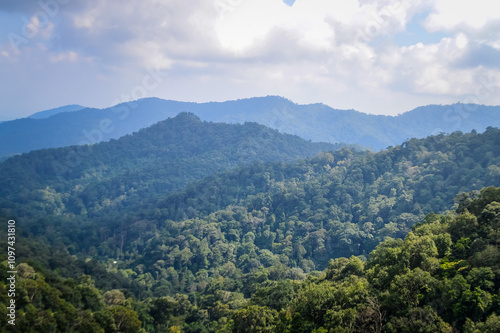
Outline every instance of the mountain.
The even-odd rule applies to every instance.
[[[293,135],[285,135],[256,123],[234,124],[204,122],[192,113],[185,113],[116,140],[89,145],[40,150],[13,157],[0,164],[0,223],[16,220],[16,309],[23,315],[18,317],[16,331],[95,331],[162,332],[236,332],[255,331],[304,332],[349,331],[401,332],[410,327],[411,331],[448,332],[496,331],[499,306],[499,189],[483,187],[500,185],[500,130],[488,126],[485,132],[440,134],[422,139],[411,139],[381,152],[359,151],[329,144],[313,144]],[[1,279],[7,279],[7,255],[0,253]],[[0,246],[7,247],[7,229],[0,230]],[[0,304],[8,304],[7,293],[0,293]]]
[[[311,148],[310,143],[255,124],[234,125],[203,122],[192,114],[183,114],[121,139],[87,146],[42,150],[14,157],[1,164],[0,221],[6,224],[11,218],[17,220],[16,247],[19,297],[15,306],[24,314],[15,325],[17,330],[50,331],[115,331],[119,324],[125,331],[138,332],[141,327],[149,332],[245,332],[250,324],[253,331],[326,332],[340,327],[343,331],[379,331],[396,332],[425,329],[430,332],[494,332],[498,325],[500,260],[499,242],[500,189],[491,187],[476,191],[482,187],[500,184],[500,130],[489,127],[484,133],[456,133],[409,140],[382,152],[357,152],[347,147],[295,162],[256,162],[210,176],[173,192],[167,187],[187,181],[191,173],[202,172],[213,173],[219,165],[257,160],[260,154],[271,157],[284,152]],[[74,161],[65,172],[58,174],[53,162]],[[7,279],[7,255],[0,254],[2,278]],[[1,305],[9,300],[6,293],[0,293]],[[450,210],[457,212],[441,216],[433,214]],[[0,237],[1,246],[7,247],[6,237]]]
[[[255,122],[277,130],[317,142],[342,142],[362,145],[377,150],[396,145],[410,138],[421,138],[442,132],[449,133],[456,131],[468,132],[474,129],[482,133],[488,126],[500,126],[500,106],[489,106],[469,104],[433,105],[418,108],[398,116],[369,115],[352,110],[337,110],[322,104],[299,105],[281,97],[269,96],[225,102],[194,103],[163,100],[156,98],[149,98],[127,103],[123,103],[107,109],[85,109],[78,111],[60,113],[45,119],[21,119],[0,123],[0,157],[13,155],[37,149],[61,147],[71,145],[99,142],[117,138],[134,132],[182,112],[190,112],[207,121],[234,123]]]
[[[56,114],[66,112],[72,112],[81,110],[86,108],[86,107],[79,105],[68,105],[56,108],[38,112],[31,115],[26,118],[35,119],[41,119],[48,118]]]
[[[260,218],[259,223],[252,227],[241,224],[240,238],[246,232],[255,233],[255,243],[273,251],[274,247],[265,238],[274,234],[275,242],[281,242],[286,235],[290,235],[295,247],[303,246],[303,252],[287,253],[288,260],[301,267],[301,260],[308,260],[322,270],[332,257],[337,257],[366,254],[387,237],[404,237],[418,221],[431,212],[442,213],[453,208],[452,202],[456,194],[488,186],[500,186],[500,130],[490,128],[484,133],[440,135],[417,140],[413,139],[395,147],[378,153],[368,152],[354,152],[347,148],[330,153],[322,153],[311,159],[290,164],[278,163],[248,166],[209,177],[163,199],[157,201],[156,207],[164,210],[160,218],[180,221],[192,218],[204,219],[215,213],[223,225],[224,215],[236,212]],[[229,229],[221,228],[227,235],[240,229],[232,225]]]
[[[313,156],[321,151],[335,150],[343,146],[324,143],[312,143],[293,135],[283,134],[255,123],[231,124],[202,122],[197,116],[189,113],[182,113],[131,135],[127,135],[119,139],[96,144],[35,151],[13,157],[0,164],[0,198],[4,200],[5,207],[28,200],[30,205],[35,204],[37,196],[54,196],[54,205],[47,205],[45,213],[52,212],[80,214],[81,210],[92,212],[96,207],[102,207],[101,197],[106,197],[111,203],[120,202],[127,196],[128,200],[133,200],[159,193],[166,193],[214,173],[257,161],[273,161],[290,162],[301,158]],[[68,201],[61,199],[71,194],[79,193],[78,197]]]
[[[37,151],[12,158],[0,164],[0,206],[15,217],[22,214],[26,229],[38,235],[41,225],[56,223],[81,251],[89,251],[92,246],[107,256],[113,256],[97,231],[107,229],[110,242],[117,243],[119,234],[128,235],[122,249],[131,256],[137,251],[153,251],[148,245],[137,247],[136,242],[144,244],[158,236],[155,231],[187,237],[197,228],[216,227],[220,235],[214,238],[226,246],[234,241],[238,249],[247,234],[253,238],[256,253],[267,250],[293,267],[309,270],[325,268],[331,258],[354,255],[365,255],[386,237],[404,237],[425,214],[432,212],[441,213],[453,208],[451,203],[456,194],[484,187],[500,185],[500,129],[489,128],[483,133],[440,135],[406,141],[401,145],[379,152],[354,151],[346,147],[330,152],[323,152],[310,159],[284,163],[300,156],[323,150],[330,146],[309,143],[297,137],[282,134],[253,123],[235,125],[201,122],[194,114],[184,114],[119,140],[87,146],[88,151],[73,147]],[[237,266],[245,272],[262,262],[256,257],[256,261],[239,261]],[[162,236],[157,240],[173,252],[175,244]],[[60,165],[63,161],[74,161],[78,153],[85,154],[78,164]],[[153,267],[154,256],[150,255],[141,263],[146,267]],[[133,228],[138,223],[151,232],[137,233]],[[192,262],[193,266],[186,264],[194,275],[200,266]],[[68,228],[78,230],[73,236]],[[205,265],[219,265],[209,260]],[[48,216],[55,222],[43,221]],[[85,235],[84,239],[72,238]]]
[[[183,103],[150,99],[145,99],[134,103],[124,103],[108,109],[98,109],[88,108],[77,111],[58,113],[48,118],[38,119],[25,118],[6,122],[0,124],[0,156],[9,156],[33,150],[48,148],[55,148],[73,145],[80,145],[115,139],[150,126],[162,120],[172,117],[185,110],[179,106]]]
[[[42,239],[27,238],[17,234],[16,252],[23,261],[16,266],[15,294],[23,296],[14,298],[10,292],[0,293],[0,304],[10,304],[11,298],[16,300],[16,319],[14,332],[115,332],[118,326],[122,332],[330,332],[497,332],[500,325],[499,279],[500,271],[499,228],[500,188],[490,187],[458,196],[456,212],[446,215],[429,214],[403,239],[387,238],[370,253],[368,259],[362,257],[338,258],[330,261],[326,270],[306,274],[298,268],[288,268],[277,260],[269,267],[256,267],[244,274],[230,262],[209,270],[201,268],[196,276],[187,274],[182,267],[171,267],[176,260],[188,263],[208,255],[220,256],[221,244],[207,245],[221,234],[211,225],[192,224],[195,233],[185,236],[164,234],[164,239],[178,244],[170,253],[163,242],[147,242],[155,256],[164,256],[155,262],[156,275],[145,272],[142,263],[126,270],[123,262],[95,260],[95,251],[79,258],[66,249],[61,238],[54,244]],[[6,326],[11,319],[8,306],[4,306],[0,324]],[[160,290],[160,297],[149,297],[145,291],[155,284]],[[2,272],[9,272],[7,254],[0,254]],[[274,260],[268,251],[260,251],[260,260]],[[248,235],[244,248],[251,249],[252,236]],[[185,291],[173,294],[172,289],[181,287]],[[134,226],[147,232],[143,223]],[[3,280],[12,278],[6,273],[1,273]],[[48,228],[48,234],[52,239],[53,229]],[[235,248],[222,248],[231,253]]]

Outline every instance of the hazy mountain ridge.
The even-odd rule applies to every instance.
[[[81,110],[87,108],[84,106],[74,104],[72,105],[68,105],[43,111],[38,112],[31,115],[26,118],[35,119],[41,119],[48,118],[59,113],[68,112],[72,112]]]
[[[22,119],[0,123],[0,157],[45,148],[52,148],[85,143],[92,143],[119,138],[184,111],[194,113],[203,120],[216,122],[241,123],[248,121],[256,122],[284,133],[294,134],[306,139],[318,142],[341,142],[359,144],[376,150],[399,144],[403,141],[412,137],[421,138],[442,132],[449,133],[456,131],[468,132],[474,129],[482,133],[488,126],[500,126],[500,106],[489,106],[466,104],[424,106],[397,116],[370,115],[352,110],[337,110],[321,104],[298,105],[284,98],[275,96],[267,96],[233,101],[201,103],[181,102],[151,98],[121,104],[105,109],[93,109],[89,108],[77,111],[60,113],[44,119]]]

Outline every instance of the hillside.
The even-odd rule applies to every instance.
[[[58,113],[48,118],[40,119],[27,118],[0,123],[0,158],[37,149],[58,147],[116,139],[183,112],[192,112],[205,121],[233,123],[255,122],[277,130],[283,133],[295,134],[303,138],[317,142],[344,143],[357,144],[378,150],[397,145],[410,138],[421,138],[442,132],[449,133],[456,131],[468,132],[474,129],[482,133],[488,126],[500,126],[500,107],[466,104],[442,105],[431,105],[418,108],[395,117],[390,116],[370,115],[351,110],[337,110],[322,104],[299,105],[281,97],[270,96],[218,103],[190,103],[148,98],[121,104],[105,109],[85,109],[78,111]]]
[[[290,280],[271,281],[261,284],[245,305],[234,312],[228,325],[235,332],[257,331],[296,332],[433,332],[441,333],[462,332],[498,332],[500,328],[500,278],[499,224],[500,202],[500,189],[491,187],[461,198],[455,215],[440,216],[429,213],[403,240],[390,238],[381,243],[370,254],[366,262],[354,257],[331,260],[327,270],[300,283]]]
[[[168,256],[174,267],[185,267],[195,274],[200,267],[215,268],[230,260],[244,272],[279,261],[291,267],[298,267],[305,272],[325,268],[330,258],[354,255],[366,255],[386,237],[403,237],[429,212],[441,213],[453,208],[453,199],[457,193],[500,184],[500,130],[490,129],[484,133],[442,135],[419,140],[414,139],[381,153],[354,152],[347,148],[330,153],[320,154],[312,159],[289,164],[279,163],[256,164],[209,177],[191,185],[179,193],[141,197],[140,204],[125,205],[115,201],[88,225],[84,248],[94,247],[100,255],[110,256],[109,245],[95,231],[95,225],[107,225],[110,230],[127,235],[128,244],[123,247],[123,260],[135,258],[144,252],[151,254],[140,261],[159,275],[155,262]],[[178,237],[184,239],[183,246],[190,249],[193,258],[184,264],[167,254],[176,252]],[[210,250],[202,254],[197,241],[189,236],[198,234],[204,239],[208,233],[212,235],[207,239]],[[164,252],[154,254],[157,244],[163,244]],[[95,193],[93,197],[100,198],[101,205],[106,201],[105,196]],[[107,240],[115,244],[119,239],[114,236]],[[143,232],[139,234],[134,230],[140,227]],[[229,245],[235,252],[226,252]]]
[[[246,326],[265,331],[300,332],[323,331],[339,326],[347,332],[361,331],[361,326],[373,331],[399,332],[405,324],[429,327],[429,332],[495,328],[498,308],[498,243],[495,207],[499,189],[474,190],[500,183],[500,130],[490,127],[483,133],[456,133],[411,140],[377,153],[308,142],[253,123],[238,125],[203,122],[193,114],[184,113],[121,139],[91,145],[42,150],[16,156],[1,164],[0,220],[15,219],[19,225],[16,244],[20,275],[18,303],[21,315],[19,331],[31,325],[35,331],[116,331],[117,324],[137,333],[141,327],[150,332],[176,331],[193,332],[247,332]],[[435,214],[454,210],[464,217],[440,217]],[[449,294],[460,284],[460,294]],[[296,160],[309,154],[312,158]]]
[[[169,254],[161,243],[149,244],[154,255],[164,254],[165,258],[154,263],[161,272],[155,275],[143,273],[143,264],[136,265],[139,274],[122,263],[103,265],[91,259],[77,260],[66,252],[62,246],[21,238],[23,247],[30,247],[30,260],[17,265],[18,280],[16,301],[19,317],[13,332],[62,332],[73,331],[116,332],[118,327],[127,332],[166,332],[395,332],[497,332],[500,327],[500,257],[499,242],[500,188],[490,187],[458,196],[456,214],[443,215],[429,214],[407,234],[404,240],[388,238],[369,254],[368,259],[355,257],[332,259],[324,271],[310,273],[307,278],[301,269],[287,267],[277,261],[267,267],[256,267],[243,275],[231,262],[210,270],[200,269],[196,276],[183,277],[183,267],[172,267],[167,254],[188,262],[197,257],[185,247]],[[210,252],[208,241],[218,236],[216,227],[208,225],[191,236],[205,252]],[[161,287],[161,297],[145,298],[144,289],[156,283]],[[0,322],[6,325],[8,294],[3,291],[0,295],[2,316]],[[7,280],[6,256],[2,255],[1,281]],[[184,292],[172,294],[172,288],[183,286]],[[178,237],[172,240],[182,243],[187,237]],[[252,237],[247,237],[247,247],[251,247]],[[39,261],[49,261],[45,268],[40,265]],[[261,256],[269,256],[269,252],[260,252]],[[131,295],[132,290],[139,296]]]
[[[34,152],[8,160],[0,166],[3,175],[1,204],[5,213],[23,217],[28,232],[35,236],[44,236],[44,228],[58,226],[50,238],[56,241],[61,234],[77,253],[90,253],[101,258],[113,258],[134,263],[127,268],[132,269],[139,263],[152,274],[161,274],[154,262],[168,258],[171,265],[196,275],[200,268],[213,269],[230,261],[244,273],[279,261],[290,267],[296,267],[306,272],[325,268],[330,258],[354,255],[366,255],[387,236],[402,238],[429,212],[441,213],[453,208],[453,199],[456,194],[500,183],[500,130],[491,128],[484,133],[440,135],[422,139],[413,139],[383,152],[357,152],[347,148],[317,155],[313,158],[292,163],[274,162],[259,162],[213,175],[217,171],[248,162],[288,158],[277,153],[286,151],[284,147],[300,147],[309,153],[311,145],[296,137],[285,136],[256,124],[235,125],[204,123],[192,115],[183,114],[175,118],[116,141],[91,146],[91,152],[80,164],[59,175],[49,166],[75,151],[70,148]],[[189,250],[189,261],[184,263],[174,255],[181,245]],[[202,253],[199,242],[208,231],[213,234],[206,241],[210,249]],[[176,192],[171,191],[205,175],[212,175]],[[252,143],[258,129],[268,144]],[[156,253],[159,243],[165,252]],[[148,292],[157,293],[157,287],[152,287]],[[175,140],[165,140],[172,135],[177,136]],[[316,146],[318,151],[329,146]],[[198,241],[189,235],[199,235]],[[266,138],[271,133],[276,139]]]
[[[79,215],[82,211],[89,212],[98,211],[104,206],[136,200],[142,201],[149,196],[166,193],[209,175],[255,161],[276,161],[289,162],[301,158],[313,156],[321,151],[335,150],[343,146],[323,143],[311,143],[296,136],[281,134],[276,131],[254,123],[248,123],[236,125],[203,122],[193,114],[182,113],[177,116],[116,140],[90,145],[41,150],[13,157],[0,164],[0,200],[4,208],[18,206],[37,207],[38,214],[67,213]],[[38,205],[39,200],[48,200],[46,204]]]

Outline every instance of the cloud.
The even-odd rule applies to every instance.
[[[213,21],[205,17],[215,17],[216,9],[205,1],[193,1],[188,4],[184,2],[174,0],[164,1],[149,0],[138,2],[122,2],[107,0],[109,1],[96,1],[95,6],[90,6],[84,11],[72,15],[70,19],[65,21],[65,28],[63,37],[64,47],[94,56],[99,56],[103,64],[124,63],[137,66],[143,66],[161,63],[164,67],[169,67],[169,59],[203,56],[213,53],[215,37],[213,33]]]
[[[443,30],[455,31],[458,29],[481,29],[491,21],[500,19],[500,12],[496,10],[498,3],[493,0],[458,1],[458,0],[440,0],[434,2],[434,11],[428,18],[425,24],[430,31]]]
[[[3,99],[0,103],[0,113],[13,109],[35,111],[47,106],[75,103],[96,106],[106,106],[135,87],[149,69],[167,70],[168,76],[159,88],[149,93],[160,97],[196,101],[221,100],[271,94],[279,94],[300,103],[323,102],[334,107],[353,108],[375,113],[397,113],[425,103],[454,103],[474,93],[482,77],[487,74],[492,76],[494,81],[498,79],[500,40],[500,15],[491,8],[493,1],[479,0],[474,2],[439,0],[412,1],[368,0],[296,0],[292,7],[280,0],[194,0],[189,2],[178,0],[119,1],[115,0],[41,0],[45,3],[58,1],[59,7],[44,25],[38,12],[44,10],[39,1],[7,1],[0,3],[0,14],[6,18],[0,26],[0,67],[8,68],[0,83],[7,96],[19,96],[23,88],[37,82],[45,91],[31,99]],[[7,37],[10,31],[27,40],[19,45],[19,52],[14,52]],[[29,38],[23,35],[23,17],[34,26],[40,26],[37,34]],[[394,40],[405,36],[410,28],[415,42],[396,44]],[[493,94],[484,103],[500,103]],[[440,32],[427,39],[427,33]]]
[[[457,63],[457,66],[461,68],[469,68],[484,67],[491,68],[500,69],[500,48],[497,47],[496,44],[492,44],[474,43],[474,45],[470,46],[467,51],[463,56]]]

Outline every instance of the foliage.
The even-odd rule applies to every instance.
[[[197,121],[190,115],[181,115],[175,133],[168,123],[159,124],[156,132],[142,132],[133,137],[88,148],[97,153],[60,180],[45,165],[67,150],[52,150],[15,158],[2,163],[2,223],[12,216],[23,223],[18,229],[19,291],[16,296],[19,312],[18,331],[65,331],[230,332],[411,332],[492,331],[497,327],[500,302],[500,251],[498,246],[500,219],[500,188],[484,186],[499,185],[500,179],[494,168],[500,161],[499,131],[490,127],[485,133],[440,135],[421,140],[414,139],[380,153],[360,152],[345,148],[295,162],[258,162],[208,177],[173,193],[165,182],[175,178],[179,187],[189,181],[179,176],[206,167],[209,175],[220,156],[213,152],[224,145],[217,146],[217,135],[211,135],[209,144],[201,132],[208,130],[234,131]],[[155,135],[194,136],[189,157],[176,156],[176,165],[152,157],[162,145],[149,149],[142,143],[152,143]],[[260,130],[258,124],[239,125],[237,132]],[[23,185],[15,192],[11,185],[20,180]],[[427,212],[445,213],[454,207],[456,213],[441,215]],[[2,287],[2,305],[8,299]]]

